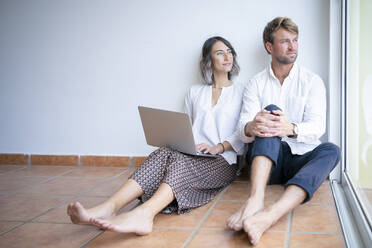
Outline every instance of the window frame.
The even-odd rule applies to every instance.
[[[341,146],[341,159],[339,165],[330,175],[331,186],[344,237],[347,247],[368,247],[372,242],[371,224],[368,219],[357,196],[357,193],[346,171],[347,166],[346,162],[347,154],[347,124],[346,119],[348,115],[347,110],[347,98],[348,80],[347,80],[349,64],[348,59],[348,46],[349,0],[330,0],[330,46],[329,81],[329,100],[330,104],[329,119],[329,140]]]

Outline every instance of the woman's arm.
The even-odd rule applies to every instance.
[[[213,154],[214,155],[223,153],[230,150],[233,150],[233,148],[229,142],[227,141],[223,141],[225,142],[219,143],[213,146],[203,143],[196,145],[196,147],[197,151],[205,153]]]

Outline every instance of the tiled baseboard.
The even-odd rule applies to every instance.
[[[105,156],[83,155],[49,155],[27,154],[0,154],[0,164],[7,165],[40,165],[73,166],[91,166],[114,167],[129,167],[133,166],[137,167],[143,164],[147,157],[135,156]]]
[[[31,157],[27,154],[0,154],[0,164],[4,164],[11,165],[13,164],[18,165],[25,165],[29,164],[29,158]]]

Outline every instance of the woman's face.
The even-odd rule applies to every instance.
[[[233,64],[233,57],[232,50],[222,42],[221,41],[217,41],[213,46],[212,48],[211,55],[213,71],[216,72],[223,72],[227,73],[231,71]]]

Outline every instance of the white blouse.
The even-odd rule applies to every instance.
[[[231,86],[222,88],[221,94],[216,105],[212,107],[212,85],[196,85],[191,87],[185,99],[185,111],[191,118],[195,142],[196,144],[205,143],[211,146],[227,141],[231,144],[234,150],[224,152],[222,155],[229,164],[236,163],[237,154],[242,154],[244,143],[240,140],[238,130],[236,129],[241,109],[244,86],[244,84],[238,83],[234,83]]]

